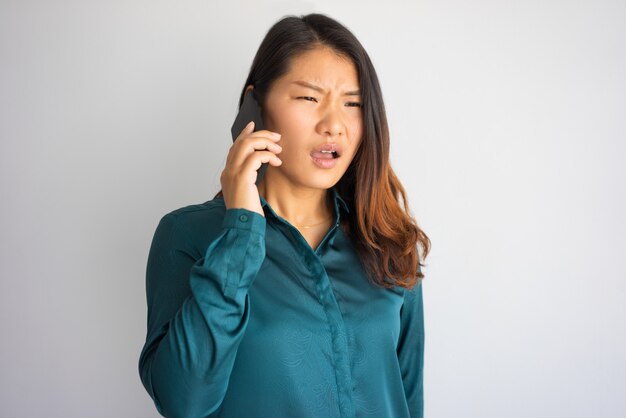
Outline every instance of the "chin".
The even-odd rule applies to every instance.
[[[329,189],[333,187],[337,183],[341,177],[332,176],[324,176],[327,178],[322,178],[318,177],[314,179],[309,178],[308,181],[301,182],[306,185],[307,187],[321,189]]]
[[[292,170],[284,170],[288,167],[280,166],[271,168],[281,172],[282,176],[286,177],[293,183],[305,188],[318,189],[322,189],[326,190],[332,188],[341,178],[345,172],[335,167],[334,169],[326,170],[321,170],[315,166],[307,169],[302,169],[295,172],[288,172]]]

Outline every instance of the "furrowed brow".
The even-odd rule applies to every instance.
[[[320,87],[305,81],[298,80],[291,83],[296,84],[304,87],[312,89],[321,93],[325,93],[324,89]],[[344,93],[344,95],[351,96],[360,96],[360,94],[359,90],[354,90],[356,91],[352,91]]]

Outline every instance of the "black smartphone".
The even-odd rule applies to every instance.
[[[261,108],[258,102],[255,98],[252,90],[245,94],[243,102],[231,128],[231,132],[233,141],[234,142],[241,132],[250,121],[254,121],[255,123],[254,131],[264,130],[262,119]],[[257,172],[257,177],[256,184],[258,185],[267,167],[268,163],[263,163]]]

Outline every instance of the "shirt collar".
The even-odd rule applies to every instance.
[[[349,207],[343,198],[339,194],[339,193],[334,185],[330,190],[330,193],[332,193],[334,205],[335,219],[338,222],[340,218],[340,209],[343,209],[348,215],[350,212]],[[260,197],[262,208],[267,208],[273,216],[277,217],[277,215],[263,196],[259,195]]]

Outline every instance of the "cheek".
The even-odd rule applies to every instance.
[[[287,108],[283,113],[282,126],[286,134],[293,137],[294,139],[305,134],[312,126],[313,121],[310,115],[305,112],[292,107],[293,108]]]
[[[300,126],[309,119],[307,113],[303,111],[303,109],[288,100],[279,102],[273,103],[271,117],[273,124],[277,131],[281,129],[286,132],[279,132],[284,135],[288,132],[292,132]]]
[[[350,136],[353,142],[351,145],[354,149],[355,154],[363,140],[363,133],[362,122],[360,121],[356,121],[352,124],[350,133],[351,132]]]
[[[275,115],[274,124],[274,128],[283,136],[279,143],[283,148],[282,155],[289,155],[296,154],[299,148],[307,136],[312,121],[310,116],[303,112],[288,106],[284,106],[279,114]]]

